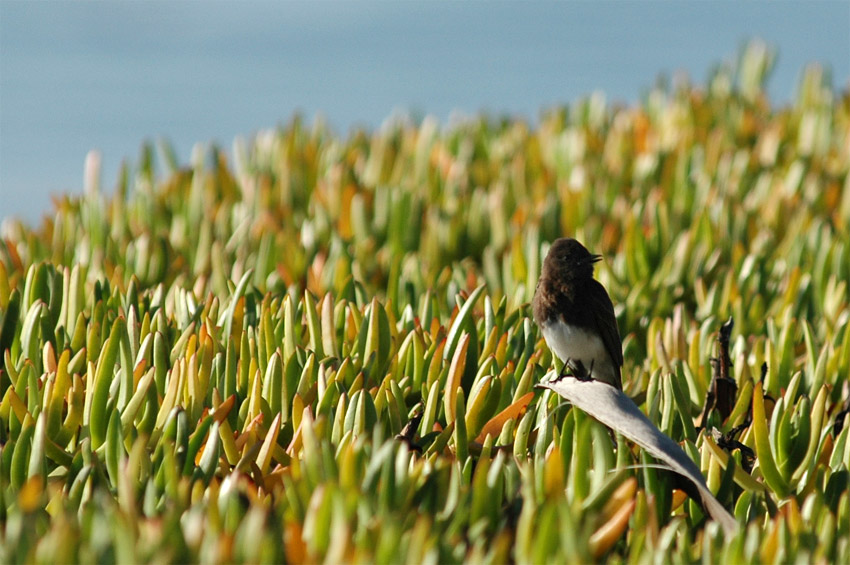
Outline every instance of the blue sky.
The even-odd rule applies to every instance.
[[[229,148],[234,137],[285,124],[297,110],[310,119],[320,112],[340,135],[357,126],[376,127],[398,109],[434,115],[445,122],[453,112],[518,115],[534,121],[540,110],[602,89],[610,100],[633,103],[662,75],[685,70],[694,82],[702,84],[715,64],[733,61],[744,40],[758,37],[777,49],[778,61],[768,87],[775,104],[788,103],[803,65],[818,61],[831,69],[835,89],[847,89],[850,76],[850,2],[537,2],[533,3],[245,2],[24,2],[0,0],[0,219],[14,214],[34,222],[50,209],[49,194],[81,191],[84,158],[89,149],[98,148],[103,154],[103,187],[113,187],[121,159],[136,160],[142,141],[165,137],[172,141],[181,160],[187,161],[194,143],[215,141]]]

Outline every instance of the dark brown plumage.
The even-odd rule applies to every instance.
[[[593,264],[602,257],[591,254],[580,242],[570,238],[560,238],[553,243],[545,259],[533,301],[534,318],[552,352],[565,362],[579,362],[590,373],[590,377],[610,384],[618,389],[622,389],[620,368],[623,364],[622,347],[612,302],[603,286],[593,278]]]

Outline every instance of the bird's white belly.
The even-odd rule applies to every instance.
[[[596,333],[558,322],[554,322],[543,325],[542,331],[546,342],[552,352],[565,363],[567,359],[580,360],[587,371],[591,371],[591,377],[600,380],[613,383],[616,379],[613,365],[602,340]]]

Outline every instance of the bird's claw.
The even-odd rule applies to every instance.
[[[587,381],[591,380],[590,372],[586,368],[581,360],[570,360],[570,370],[573,376],[577,379],[581,381]]]
[[[566,359],[562,368],[556,380],[560,380],[568,376],[571,376],[581,381],[588,381],[592,380],[592,374],[594,362],[595,361],[591,360],[590,369],[586,369],[582,361],[570,358]]]
[[[568,358],[564,363],[556,379],[556,381],[564,378],[570,375],[569,369],[572,362],[571,359]]]

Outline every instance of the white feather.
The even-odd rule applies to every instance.
[[[565,362],[569,359],[581,362],[586,370],[591,372],[591,377],[618,387],[618,382],[615,369],[602,340],[598,335],[583,329],[560,322],[549,322],[542,325],[542,331],[546,342],[552,352],[561,360]]]
[[[718,522],[729,536],[733,535],[739,528],[736,520],[715,497],[706,484],[700,469],[678,444],[659,430],[641,411],[630,398],[620,390],[591,381],[582,381],[572,378],[557,379],[553,381],[543,382],[537,386],[548,388],[605,425],[636,443],[655,457],[667,464],[675,471],[690,480],[696,487],[707,510],[714,520]]]

